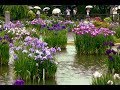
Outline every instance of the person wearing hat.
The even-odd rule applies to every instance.
[[[66,13],[66,17],[69,21],[70,19],[70,11],[71,11],[67,6]]]

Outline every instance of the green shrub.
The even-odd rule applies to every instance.
[[[106,17],[105,19],[104,17],[104,21],[110,23],[112,22],[112,19],[110,17]]]
[[[27,15],[29,20],[33,20],[36,16],[36,15],[31,9],[28,13],[28,15]]]
[[[11,17],[12,19],[16,20],[20,19],[27,18],[27,16],[29,9],[27,5],[3,5],[2,8],[4,12],[6,11],[10,11]]]
[[[96,27],[101,28],[101,27],[105,28],[109,28],[110,25],[108,24],[110,23],[98,21],[94,21],[93,23]]]

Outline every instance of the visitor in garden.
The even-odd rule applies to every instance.
[[[40,10],[37,10],[36,14],[36,18],[40,18]]]
[[[71,11],[67,6],[66,12],[66,16],[67,20],[70,20],[70,11]]]
[[[117,19],[117,7],[115,7],[112,9],[113,15],[113,21],[115,22]]]
[[[73,10],[73,16],[74,20],[76,20],[77,8],[76,6]]]

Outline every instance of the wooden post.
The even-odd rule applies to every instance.
[[[43,67],[43,85],[45,85],[45,69]]]
[[[5,22],[6,24],[10,22],[10,12],[9,11],[5,11]]]

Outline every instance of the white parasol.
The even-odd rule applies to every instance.
[[[57,14],[61,13],[61,10],[59,8],[55,8],[54,10],[53,8],[52,14]]]
[[[120,9],[120,5],[119,4],[118,9]]]
[[[34,6],[35,9],[42,9],[38,6]]]
[[[33,9],[33,7],[32,6],[28,6],[29,9]]]
[[[43,10],[43,11],[47,10],[51,10],[50,9],[49,7],[45,7]]]
[[[89,5],[87,6],[85,7],[87,8],[93,8],[93,6]]]

